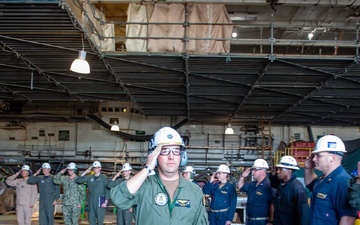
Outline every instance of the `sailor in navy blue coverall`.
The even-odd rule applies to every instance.
[[[216,174],[219,182],[215,184],[213,183],[215,174],[212,175],[209,183],[205,184],[203,191],[205,195],[211,195],[211,203],[209,213],[209,219],[210,225],[230,225],[233,219],[235,212],[236,208],[237,196],[235,185],[228,181],[227,177],[230,173],[229,167],[223,164],[218,167]]]
[[[246,210],[247,218],[246,225],[271,225],[273,222],[273,202],[274,198],[270,184],[270,182],[267,176],[266,171],[269,167],[266,161],[262,159],[256,159],[252,168],[247,168],[242,174],[238,182],[238,187],[241,192],[246,192],[248,197],[247,202]],[[249,175],[251,171],[253,176],[256,181],[245,183],[245,178]]]
[[[277,176],[280,182],[277,188],[274,203],[274,224],[277,225],[308,225],[308,216],[309,210],[308,199],[307,194],[305,188],[301,182],[297,180],[293,172],[299,169],[297,162],[295,158],[291,156],[284,156],[280,159],[280,163],[276,165],[277,171]]]
[[[341,139],[333,135],[326,135],[318,140],[315,149],[310,156],[305,162],[305,183],[312,194],[310,204],[309,225],[336,225],[340,224],[343,225],[354,224],[356,213],[356,209],[350,206],[347,182],[350,178],[350,176],[341,165],[342,158],[345,152],[346,154],[345,146]],[[320,171],[324,174],[319,177],[314,173],[314,169]]]

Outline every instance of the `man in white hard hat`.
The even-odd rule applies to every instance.
[[[268,163],[263,159],[256,159],[252,167],[245,170],[240,177],[237,185],[241,192],[246,192],[248,197],[247,200],[246,212],[247,216],[247,225],[269,225],[273,224],[273,215],[274,209],[273,202],[274,198],[272,192],[269,179],[267,177],[267,172],[266,172],[269,168]],[[245,178],[248,177],[251,171],[255,181],[245,183]]]
[[[105,175],[101,174],[101,170],[102,166],[99,161],[94,161],[91,167],[90,167],[85,171],[78,177],[77,176],[76,182],[82,184],[86,184],[89,192],[89,195],[87,200],[88,208],[88,220],[90,225],[102,225],[104,221],[105,215],[105,210],[108,204],[108,200],[110,199],[110,191],[107,186],[108,180]],[[84,176],[89,173],[92,169],[95,173],[92,175]]]
[[[297,180],[295,174],[294,176],[294,171],[299,170],[298,164],[294,157],[290,156],[283,156],[280,160],[279,164],[276,165],[277,171],[277,175],[281,183],[278,185],[274,201],[274,224],[279,225],[308,225],[309,221],[308,220],[309,207],[307,194],[305,188],[301,182]]]
[[[29,165],[23,165],[21,169],[16,173],[6,179],[7,185],[12,186],[16,188],[16,215],[18,224],[25,225],[31,225],[31,219],[33,211],[33,208],[38,198],[37,187],[33,184],[28,184],[27,181],[31,172]],[[20,175],[21,173],[21,177],[17,177]]]
[[[63,198],[62,202],[63,206],[62,211],[63,209],[64,221],[65,225],[78,225],[79,216],[81,211],[82,204],[84,197],[85,193],[84,189],[84,185],[76,183],[76,178],[78,177],[76,174],[77,166],[74,162],[70,162],[67,167],[63,169],[54,176],[54,183],[61,185],[63,185]],[[67,175],[63,176],[63,175],[67,170]]]
[[[51,167],[49,163],[44,163],[34,174],[30,176],[27,182],[30,184],[37,184],[39,191],[40,195],[39,202],[39,225],[54,225],[54,216],[55,206],[57,203],[57,201],[60,197],[60,186],[55,184],[53,181],[53,177],[50,172],[51,172]],[[37,176],[42,172],[44,174],[41,176]]]
[[[113,188],[118,185],[124,181],[129,179],[132,171],[132,167],[131,164],[127,163],[124,163],[121,170],[113,177],[111,181],[108,182],[108,188]],[[133,212],[132,208],[121,210],[120,208],[116,208],[117,212],[117,225],[131,225],[133,221],[133,216],[132,212]],[[122,174],[122,178],[119,178],[121,174]]]
[[[179,133],[171,127],[163,127],[156,132],[149,142],[149,153],[144,168],[128,180],[111,189],[111,199],[115,206],[122,209],[134,208],[136,224],[145,225],[182,225],[186,224],[197,225],[208,225],[207,216],[203,202],[203,193],[197,185],[184,179],[178,171],[180,166],[185,166],[187,162],[187,155],[185,151],[185,145]],[[158,170],[155,175],[150,175],[157,165]]]
[[[186,179],[190,181],[194,182],[193,180],[195,173],[195,171],[193,167],[191,166],[186,166],[182,173],[182,176]]]
[[[350,176],[341,165],[342,158],[345,152],[346,154],[345,146],[341,139],[333,135],[326,135],[319,139],[309,158],[305,162],[305,172],[304,177],[306,186],[312,193],[309,218],[311,225],[324,225],[322,224],[333,225],[337,224],[344,225],[352,225],[354,222],[356,213],[354,208],[349,205],[349,197],[347,183],[350,178]],[[319,178],[314,172],[315,169],[323,173]]]
[[[230,170],[228,166],[224,164],[218,165],[218,167],[216,172],[212,174],[211,179],[210,177],[210,182],[206,183],[203,189],[204,194],[211,197],[212,200],[209,211],[209,219],[210,225],[231,225],[236,209],[237,198],[236,187],[232,182],[227,179],[230,174]],[[217,183],[213,183],[216,175],[218,181]]]

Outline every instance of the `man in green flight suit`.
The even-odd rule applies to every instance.
[[[60,195],[60,186],[53,183],[53,177],[50,173],[51,167],[49,163],[44,163],[41,168],[37,170],[34,174],[30,176],[27,182],[29,184],[37,184],[38,186],[40,195],[39,200],[39,225],[54,225],[54,217],[55,207],[57,199],[59,199]],[[44,176],[37,176],[40,172],[41,170]]]
[[[111,189],[111,199],[115,206],[121,209],[127,209],[133,206],[136,224],[143,225],[204,225],[208,225],[207,215],[204,204],[202,192],[198,185],[187,180],[179,174],[179,166],[185,166],[187,161],[187,155],[185,151],[185,145],[179,133],[170,127],[164,127],[157,131],[149,142],[149,154],[144,168],[131,178],[125,181]],[[157,163],[158,165],[158,172],[152,175]]]
[[[132,171],[132,167],[129,163],[125,163],[122,167],[122,169],[114,176],[112,180],[108,182],[108,187],[111,188],[112,188],[118,185],[125,180],[128,180],[130,177]],[[117,225],[132,225],[133,219],[133,217],[132,208],[124,210],[117,208]],[[122,172],[122,178],[118,178],[121,174]]]
[[[75,174],[77,167],[75,163],[71,162],[66,168],[62,170],[54,176],[54,184],[62,184],[64,193],[63,194],[63,207],[64,221],[65,225],[78,225],[79,221],[79,216],[81,211],[82,203],[84,199],[84,185],[76,183],[76,178],[79,177]],[[67,171],[68,175],[66,176],[61,176]]]
[[[104,221],[105,214],[105,210],[107,206],[110,195],[110,190],[107,186],[108,181],[107,177],[101,174],[101,163],[98,161],[94,161],[91,167],[82,173],[76,180],[77,183],[86,184],[88,189],[88,220],[90,225],[102,225]],[[93,175],[84,176],[91,171],[92,168],[94,171]]]

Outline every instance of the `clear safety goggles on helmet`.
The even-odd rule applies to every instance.
[[[163,147],[160,152],[160,155],[165,156],[169,155],[171,151],[175,156],[179,156],[181,152],[181,149],[179,148],[171,148]]]

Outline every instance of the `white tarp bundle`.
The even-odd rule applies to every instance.
[[[147,39],[146,41],[147,34],[147,30],[148,28],[146,24],[148,22],[147,7],[147,6],[141,4],[137,4],[131,3],[130,5],[129,3],[127,18],[127,22],[136,23],[146,23],[144,24],[127,24],[126,27],[126,36],[131,38],[126,39],[126,43],[125,41],[127,51],[146,52],[147,50]],[[140,39],[132,39],[138,37]]]
[[[156,4],[151,8],[138,4],[129,4],[128,13],[128,18],[127,22],[132,23],[127,26],[127,36],[132,38],[126,40],[126,45],[127,51],[170,52],[208,53],[225,53],[230,52],[230,45],[231,35],[233,27],[231,21],[223,4],[190,4],[187,6],[188,18],[185,18],[185,5],[181,4]],[[186,19],[190,25],[186,27],[184,26]],[[137,22],[145,23],[143,24],[131,24]],[[135,37],[139,37],[139,39],[132,39]],[[150,24],[146,25],[147,21]]]
[[[97,8],[90,4],[86,3],[83,5],[85,13],[81,13],[81,23],[86,33],[88,33],[92,42],[102,51],[115,51],[115,41],[114,24],[106,23],[105,15],[98,10]],[[79,11],[78,7],[74,8]],[[80,15],[79,13],[76,14]]]

